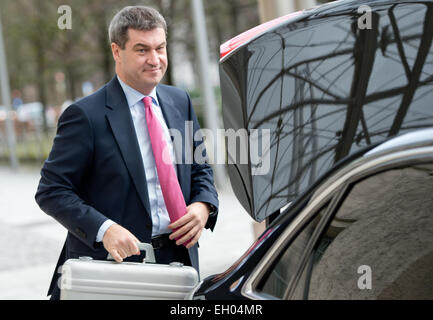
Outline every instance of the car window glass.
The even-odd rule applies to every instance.
[[[309,281],[308,299],[433,299],[433,293],[433,169],[433,165],[418,165],[415,166],[391,170],[374,175],[355,184],[344,200],[320,241],[313,255],[311,277]],[[304,284],[301,279],[295,298],[301,298]],[[307,268],[303,273],[308,273]]]
[[[278,298],[283,298],[286,290],[294,274],[299,266],[300,260],[309,241],[320,220],[326,211],[327,206],[321,208],[318,214],[313,217],[301,230],[290,244],[281,252],[279,257],[270,269],[258,287],[260,291]]]

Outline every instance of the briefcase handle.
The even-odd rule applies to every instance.
[[[144,251],[146,252],[145,259],[143,259],[143,263],[154,263],[156,262],[154,253],[154,249],[152,245],[148,243],[137,243],[138,247],[140,251]],[[107,257],[107,260],[114,260],[110,253],[109,253]]]

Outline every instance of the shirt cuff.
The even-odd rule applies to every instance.
[[[96,242],[102,242],[103,238],[105,233],[111,225],[115,224],[116,223],[109,219],[103,223],[99,229],[99,230],[96,237]]]

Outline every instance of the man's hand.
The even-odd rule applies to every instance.
[[[176,244],[181,245],[190,240],[186,246],[187,249],[191,248],[199,239],[209,217],[210,210],[210,206],[208,204],[201,202],[195,202],[187,207],[187,212],[184,216],[168,226],[170,229],[177,230],[168,237],[171,239],[177,239]]]
[[[126,258],[133,255],[139,255],[140,251],[137,245],[140,241],[131,233],[128,230],[117,224],[112,224],[106,231],[103,238],[103,244],[105,248],[118,263],[122,262]]]

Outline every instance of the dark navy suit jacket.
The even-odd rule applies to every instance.
[[[152,224],[145,173],[132,118],[124,93],[116,76],[109,83],[93,94],[74,103],[65,110],[59,119],[57,132],[51,152],[41,171],[41,178],[35,198],[41,209],[68,229],[68,234],[49,289],[50,294],[59,277],[57,270],[67,259],[82,256],[90,256],[96,259],[105,259],[108,254],[102,244],[95,241],[98,230],[105,220],[110,219],[126,228],[141,241],[151,242]],[[212,170],[208,164],[185,163],[185,152],[177,150],[183,146],[175,144],[175,152],[182,155],[183,161],[177,165],[178,179],[187,205],[197,201],[206,202],[218,208],[218,200],[213,180]],[[194,134],[200,128],[188,95],[185,91],[171,86],[158,85],[156,91],[168,128],[177,128],[185,139],[185,121],[192,121]],[[198,253],[197,244],[188,251],[193,265],[198,271]],[[217,213],[213,213],[209,218],[206,228],[213,229],[216,222]],[[194,150],[203,142],[202,140],[189,142]],[[133,256],[125,261],[139,261],[143,257]]]

